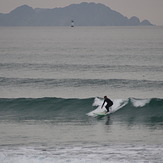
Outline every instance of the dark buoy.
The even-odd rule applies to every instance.
[[[71,20],[71,27],[74,27],[74,22],[75,21]]]

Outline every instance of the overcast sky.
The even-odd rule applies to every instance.
[[[50,8],[63,7],[67,6],[71,4],[85,2],[89,2],[102,3],[114,10],[115,10],[128,17],[129,18],[133,16],[135,16],[139,17],[141,21],[145,19],[147,19],[153,24],[159,25],[163,25],[163,0],[0,0],[0,13],[7,13],[19,6],[26,4],[34,8]]]

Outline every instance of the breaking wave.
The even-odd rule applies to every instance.
[[[94,112],[100,112],[106,109],[100,109],[104,99],[98,97],[94,98],[82,99],[68,99],[49,97],[43,98],[19,98],[15,99],[1,98],[0,101],[0,120],[57,120],[55,119],[62,120],[71,120],[73,119],[84,120],[89,117],[94,117]],[[113,99],[114,104],[110,109],[112,113],[111,117],[117,121],[120,120],[127,120],[132,119],[135,121],[145,121],[147,120],[153,122],[163,122],[163,99],[154,98],[150,99],[143,99],[130,98],[126,99]]]

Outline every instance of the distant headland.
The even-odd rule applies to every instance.
[[[0,26],[151,26],[153,25],[150,21],[146,20],[140,21],[138,17],[134,16],[130,18],[128,18],[120,13],[102,4],[90,3],[82,2],[84,3],[70,5],[63,8],[59,8],[47,9],[37,8],[33,9],[32,7],[25,5],[18,7],[10,12],[6,14],[0,13]]]

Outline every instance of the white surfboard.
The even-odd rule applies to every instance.
[[[106,116],[112,113],[110,112],[98,112],[96,113],[93,114],[100,117]]]

